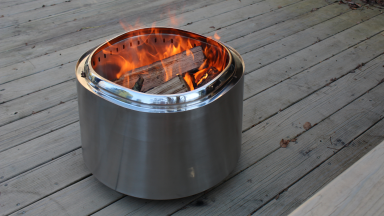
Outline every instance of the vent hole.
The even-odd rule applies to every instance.
[[[157,40],[156,37],[154,41],[155,41],[156,44]]]
[[[104,58],[106,58],[106,54],[104,54]]]
[[[171,43],[173,43],[173,39],[171,39]]]
[[[196,47],[196,44],[194,44],[194,47]]]
[[[146,39],[146,43],[148,43],[148,39]]]
[[[132,42],[130,42],[130,47],[132,47]]]
[[[140,45],[140,41],[138,41],[138,45]]]
[[[118,48],[116,48],[117,53],[118,52]]]
[[[163,40],[164,44],[165,42],[165,37]]]
[[[93,61],[93,65],[95,65],[95,61]]]
[[[123,45],[123,49],[125,49],[125,45]]]
[[[100,62],[100,57],[98,57],[98,61]]]
[[[110,55],[112,55],[112,51],[110,51]]]

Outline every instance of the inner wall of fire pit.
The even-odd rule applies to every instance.
[[[116,84],[144,93],[153,94],[175,94],[193,90],[206,85],[216,77],[228,66],[229,53],[218,43],[208,38],[204,41],[180,35],[174,34],[149,34],[134,36],[117,42],[113,44],[108,43],[108,46],[98,51],[91,58],[91,63],[94,70],[101,76]],[[142,79],[140,89],[136,89],[140,83],[139,79]],[[174,88],[169,90],[166,88]]]

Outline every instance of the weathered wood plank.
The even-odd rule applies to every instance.
[[[376,147],[326,186],[294,211],[290,215],[294,216],[298,215],[302,216],[303,215],[384,215],[384,199],[383,195],[384,187],[384,141]]]
[[[292,51],[288,51],[291,55],[276,61],[269,65],[259,64],[262,68],[258,69],[253,72],[246,75],[245,84],[245,90],[244,98],[249,98],[257,93],[286,79],[296,74],[301,73],[314,65],[318,64],[338,54],[362,41],[379,33],[384,30],[383,25],[384,23],[382,14],[381,16],[374,17],[361,24],[345,30],[334,36],[327,38],[320,37],[321,41],[301,50],[293,49],[294,53]],[[322,25],[327,23],[331,26],[342,22],[338,17],[320,25],[326,28],[317,29],[317,30],[327,34],[336,33],[329,29],[333,29],[332,27],[328,28],[328,25]],[[278,42],[273,49],[283,48],[285,44],[292,44],[289,46],[295,46],[294,44],[300,43],[300,40],[295,41],[295,39],[291,36]],[[271,52],[262,49],[258,51],[271,59],[279,59],[280,57]],[[352,12],[339,16],[345,20],[354,20],[354,17],[358,17],[354,10]],[[248,61],[252,66],[255,62],[251,62],[252,57],[250,55]],[[254,58],[260,58],[261,55],[255,53]],[[296,34],[296,35],[304,41],[307,39],[301,38],[306,36],[299,37],[301,35]],[[305,32],[309,34],[314,34],[308,30],[302,32]],[[318,37],[314,37],[313,41],[317,40]],[[347,27],[350,26],[347,21]],[[369,13],[373,15],[376,13]],[[313,29],[317,27],[316,25]],[[344,29],[344,27],[339,28]],[[353,37],[348,36],[353,35]]]
[[[103,42],[109,38],[102,38],[64,49],[50,54],[49,54],[34,58],[2,68],[0,68],[0,84],[7,82],[26,76],[53,68],[62,64],[71,63],[77,61],[77,56],[73,55],[73,53],[85,53],[89,48],[94,47]],[[253,33],[251,38],[238,39],[246,43],[251,40],[257,40],[260,47],[267,44],[292,34],[316,24],[324,21],[330,17],[331,17],[350,10],[345,7],[341,7],[337,4],[333,4],[329,6],[322,8],[317,11],[303,15],[293,20],[289,20],[285,22],[257,32],[259,33]],[[223,9],[231,10],[234,6],[233,1],[227,1],[201,8],[195,11],[184,13],[175,17],[175,19],[180,21],[177,26],[185,25],[191,22],[200,20],[196,13],[202,14],[203,18],[207,14],[212,14],[212,9],[214,6],[214,12],[218,14],[219,13],[232,12]],[[239,48],[236,41],[228,43],[237,49]],[[169,21],[168,19],[159,22],[158,25],[166,25]],[[274,32],[272,37],[270,32]],[[322,17],[318,15],[322,13]],[[304,21],[307,25],[303,25]],[[227,4],[232,3],[232,6]],[[60,59],[60,62],[55,60]],[[297,24],[298,21],[301,24]]]
[[[34,92],[71,80],[75,78],[74,66],[70,64],[67,64],[61,67],[55,68],[53,70],[49,70],[38,73],[32,76],[28,76],[21,79],[18,79],[14,81],[3,84],[1,87],[4,90],[0,92],[0,104],[11,100]],[[33,83],[33,85],[29,84]]]
[[[232,215],[247,215],[262,205],[265,201],[273,197],[298,180],[307,173],[333,154],[334,150],[329,148],[339,149],[343,147],[342,143],[348,143],[381,119],[384,112],[384,101],[383,99],[384,85],[380,85],[323,121],[302,135],[298,137],[297,144],[292,144],[285,148],[280,148],[262,159],[245,170],[216,188],[197,201],[178,211],[175,215],[217,215],[221,214]],[[330,143],[329,136],[334,140],[340,139],[340,142],[334,143]],[[206,205],[201,205],[195,204],[202,202]]]
[[[21,0],[17,1],[11,0],[4,0],[0,2],[0,6],[5,8],[7,7],[11,7],[17,5],[21,5],[31,2],[36,1],[38,0]]]
[[[81,148],[52,161],[47,162],[43,165],[4,182],[3,183],[0,190],[1,194],[0,198],[1,208],[1,215],[5,215],[10,214],[22,208],[72,184],[91,174],[84,165]]]
[[[253,33],[248,34],[242,37],[232,40],[226,41],[229,45],[236,48],[236,50],[242,54],[246,53],[271,43],[287,37],[294,34],[324,22],[345,13],[351,12],[356,13],[352,11],[347,7],[335,3],[325,7],[320,8],[312,12],[301,15],[292,19],[287,20],[283,22],[257,31]]]
[[[233,40],[254,32],[261,29],[266,28],[275,24],[279,22],[282,22],[300,15],[310,12],[313,8],[323,7],[329,4],[325,1],[320,1],[306,0],[286,7],[285,6],[284,10],[275,10],[262,16],[263,18],[256,17],[239,22],[238,25],[232,25],[223,27],[217,31],[218,35],[222,36],[221,41],[228,41]]]
[[[357,34],[358,39],[356,41],[355,37],[347,38],[335,38],[343,44],[348,44],[351,38],[351,44],[362,39],[358,36],[363,36],[365,30],[355,30],[353,29],[365,28],[369,29],[368,35],[371,35],[380,32],[380,28],[383,24],[383,16],[374,17],[374,16],[382,13],[378,10],[365,10],[363,11],[353,11],[334,18],[326,22],[322,23],[304,31],[298,33],[293,36],[288,37],[276,42],[263,47],[261,50],[254,50],[243,55],[244,61],[249,62],[247,70],[246,68],[246,73],[252,72],[256,69],[275,61],[283,58],[295,52],[310,46],[334,35],[340,32],[342,33],[339,35],[345,35],[345,31],[347,28],[349,32],[354,31],[353,34]],[[362,24],[364,25],[359,25],[362,21],[370,18],[375,17]],[[353,30],[348,29],[354,26],[358,26],[358,28],[352,28]],[[365,38],[370,36],[366,36]]]
[[[253,214],[253,216],[262,215],[286,215],[288,214],[299,206],[309,197],[310,197],[325,185],[334,179],[348,167],[349,167],[384,140],[383,130],[384,124],[384,120],[383,119],[356,139],[349,145],[338,152],[296,183],[287,189],[287,191],[280,194],[278,199],[273,199],[268,203]]]
[[[190,25],[183,27],[187,30],[195,32],[206,35],[218,29],[233,25],[234,23],[242,25],[244,25],[245,20],[253,20],[257,19],[261,15],[265,15],[262,17],[271,16],[273,13],[275,22],[271,23],[266,23],[266,25],[272,25],[281,20],[281,17],[278,17],[277,14],[285,14],[284,18],[287,19],[291,18],[296,15],[305,13],[307,11],[305,9],[292,11],[292,8],[299,8],[308,5],[313,4],[313,7],[319,6],[319,7],[328,5],[324,2],[315,1],[311,0],[299,0],[301,1],[293,0],[270,0],[254,4],[239,10],[234,11],[207,19],[203,21],[195,22]],[[227,34],[233,34],[227,31],[221,34],[220,35],[221,31],[219,29],[219,35],[222,36],[222,41],[226,41]],[[287,15],[287,11],[292,12],[291,16]],[[252,25],[253,29],[256,27]]]
[[[326,117],[331,115],[338,110],[355,100],[363,94],[376,86],[384,76],[384,69],[381,65],[384,60],[384,56],[383,55],[365,65],[362,71],[356,69],[354,73],[348,74],[326,87],[319,90],[315,93],[296,103],[260,124],[243,133],[242,141],[244,144],[242,154],[250,154],[253,156],[252,160],[247,159],[251,157],[240,158],[238,167],[240,171],[253,163],[279,148],[279,141],[282,139],[291,139],[304,132],[303,124],[308,121],[313,125],[320,123]]]
[[[26,215],[72,215],[87,215],[91,213],[99,208],[110,204],[111,200],[116,200],[122,197],[123,195],[105,186],[98,181],[92,176],[81,181],[75,185],[67,187],[59,192],[49,196],[48,197],[29,206],[20,210],[12,215],[17,215],[21,214]],[[85,197],[92,198],[92,202],[81,202],[79,197]],[[72,187],[77,187],[80,186],[83,190],[75,192]],[[96,191],[94,190],[95,186],[98,190]],[[47,199],[51,201],[46,202]],[[89,199],[86,201],[90,201]]]
[[[60,128],[78,121],[78,104],[77,100],[72,100],[63,104],[32,115],[30,117],[22,119],[0,127],[0,152],[8,149],[31,140],[49,133]]]
[[[384,60],[384,55],[383,55],[369,63],[362,68],[362,71],[358,70],[354,73],[351,73],[338,80],[327,87],[322,89],[274,116],[265,120],[265,123],[260,124],[249,130],[243,133],[242,142],[243,140],[241,156],[238,166],[235,170],[229,177],[233,177],[259,160],[280,148],[279,143],[280,139],[291,139],[306,131],[302,127],[304,122],[308,121],[315,125],[319,123],[332,114],[374,87],[384,78],[384,69],[381,64]],[[163,215],[169,214],[180,208],[180,203],[153,202],[145,204],[147,205],[139,210],[133,211],[132,214],[145,212],[149,214],[154,214],[160,211],[164,212]],[[129,207],[130,198],[125,198],[100,211],[110,214],[115,211],[119,212],[128,213],[133,210]]]
[[[93,40],[101,38],[107,39],[118,33],[123,31],[116,17],[119,17],[121,21],[127,20],[128,24],[139,17],[141,17],[140,22],[144,25],[150,25],[154,22],[164,18],[163,14],[158,14],[167,11],[172,14],[180,14],[179,7],[182,3],[184,12],[196,10],[195,17],[192,21],[200,20],[204,17],[207,18],[226,12],[233,10],[234,6],[230,6],[228,10],[213,10],[217,7],[210,7],[210,14],[202,9],[200,14],[198,8],[211,5],[220,1],[218,0],[208,2],[204,1],[198,2],[194,1],[193,5],[190,1],[183,2],[179,1],[175,3],[164,4],[164,2],[158,1],[155,3],[148,4],[147,8],[144,6],[140,8],[130,4],[127,6],[134,11],[130,12],[124,9],[120,17],[118,13],[111,13],[104,15],[110,17],[107,19],[103,14],[99,14],[99,17],[102,21],[94,19],[94,11],[87,19],[82,19],[81,23],[74,23],[73,19],[67,20],[65,24],[58,26],[55,24],[55,32],[41,34],[41,32],[46,32],[44,29],[52,25],[52,22],[63,22],[61,17],[55,18],[56,20],[43,21],[38,23],[43,29],[38,28],[34,25],[34,30],[28,38],[29,47],[36,46],[33,50],[25,48],[25,43],[17,45],[20,42],[8,42],[13,47],[3,48],[8,50],[17,49],[13,51],[8,51],[7,58],[0,59],[1,67],[7,66],[20,61],[17,60],[21,54],[24,59],[29,59],[66,48],[87,42],[91,39]],[[251,4],[253,2],[247,1],[243,4],[237,2],[238,8]],[[168,26],[172,25],[167,18],[165,23],[161,23]],[[87,28],[81,31],[79,29],[87,27],[101,27],[103,28]],[[74,35],[79,40],[73,41],[71,35]],[[20,32],[25,28],[30,28],[28,26],[21,27]],[[232,0],[232,5],[234,5],[235,0]],[[22,35],[17,37],[26,37]],[[5,40],[14,40],[11,38]],[[26,39],[18,38],[25,41]],[[228,3],[223,6],[228,6]],[[119,8],[121,11],[123,8]]]
[[[64,82],[52,88],[45,89],[22,97],[17,99],[0,105],[0,127],[11,122],[24,118],[33,114],[73,99],[77,97],[77,93],[75,84],[75,80],[69,80],[71,81]]]
[[[85,42],[78,45],[45,55],[30,59],[25,61],[1,68],[0,69],[0,84],[19,78],[43,71],[59,66],[62,64],[73,63],[80,57],[72,54],[77,52],[79,55],[85,52],[89,49],[98,45],[113,37],[110,34],[109,36],[94,40]],[[175,16],[175,19],[180,21],[176,26],[181,26],[186,25],[190,22],[198,21],[216,15],[229,12],[238,8],[244,7],[260,0],[249,0],[240,2],[232,0],[218,3],[201,8]],[[171,22],[169,18],[158,22],[158,25],[162,25],[167,26]]]
[[[369,61],[384,52],[384,37],[379,34],[366,41],[355,46],[347,50],[335,57],[327,60],[327,64],[320,64],[313,67],[304,72],[291,77],[290,78],[271,88],[270,91],[264,91],[250,98],[244,102],[244,107],[243,112],[244,114],[243,129],[249,128],[260,120],[257,119],[275,114],[281,109],[283,109],[295,102],[314,92],[318,89],[330,82],[331,79],[338,78],[344,75],[350,71],[356,68],[358,64]],[[264,106],[266,104],[274,105],[274,108]]]
[[[46,135],[37,138],[0,153],[0,176],[4,177],[0,181],[1,182],[5,181],[29,170],[63,155],[80,147],[81,143],[79,138],[80,136],[79,123],[77,122],[52,132]]]
[[[21,24],[34,21],[40,19],[48,19],[52,16],[56,16],[60,15],[64,13],[73,17],[73,13],[79,13],[79,11],[83,11],[92,9],[96,6],[100,7],[101,5],[106,9],[116,4],[121,0],[93,2],[64,1],[50,0],[39,0],[30,2],[20,5],[15,5],[10,7],[4,8],[0,8],[0,14],[4,15],[4,18],[0,24],[0,29],[3,29],[11,27],[18,26]]]

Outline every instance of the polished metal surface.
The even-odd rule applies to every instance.
[[[99,181],[111,188],[125,194],[136,197],[150,199],[174,199],[189,196],[206,190],[222,181],[235,167],[240,155],[243,102],[244,63],[239,54],[231,48],[226,46],[231,57],[225,72],[215,80],[222,78],[220,85],[215,87],[213,91],[200,93],[201,89],[177,95],[163,95],[161,101],[152,99],[159,95],[151,95],[124,89],[124,93],[120,94],[105,89],[101,82],[112,84],[108,87],[116,89],[117,85],[105,80],[90,75],[90,67],[87,67],[94,51],[90,51],[79,60],[76,70],[81,136],[85,164]],[[191,100],[181,100],[182,96],[186,97],[190,95]],[[208,83],[203,89],[215,82]],[[146,95],[149,100],[142,100]]]

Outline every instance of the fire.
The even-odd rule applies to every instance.
[[[112,81],[123,78],[123,86],[130,88],[135,84],[136,80],[131,79],[125,74],[133,74],[138,70],[142,71],[147,66],[157,62],[161,62],[165,72],[161,79],[165,82],[173,78],[178,74],[183,74],[183,78],[191,90],[197,89],[202,82],[206,79],[220,73],[226,65],[228,56],[225,50],[221,47],[215,46],[210,43],[214,40],[210,38],[205,42],[176,34],[166,34],[160,33],[158,28],[153,25],[148,35],[148,28],[145,33],[143,29],[139,31],[138,36],[131,37],[121,42],[120,41],[114,44],[109,44],[109,47],[101,51],[97,58],[93,58],[93,66],[103,71],[103,76]],[[200,65],[197,65],[197,71],[189,72],[182,71],[182,65],[178,67],[172,66],[174,62],[168,62],[171,57],[181,53],[195,60],[194,54],[191,49],[201,45],[205,59]],[[138,21],[134,26],[126,25],[122,22],[120,22],[123,28],[128,31],[142,27]],[[214,39],[221,39],[215,32]],[[148,70],[144,73],[150,73]]]
[[[217,34],[217,32],[214,33],[214,37],[216,40],[220,40],[221,37]]]

